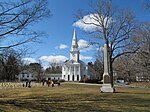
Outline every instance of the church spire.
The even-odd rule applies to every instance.
[[[74,32],[72,42],[72,48],[79,48],[78,47],[78,46],[76,34],[76,29],[74,27]],[[74,49],[72,49],[72,50],[73,50]]]
[[[76,29],[74,27],[73,39],[72,40],[72,44],[70,52],[70,59],[75,61],[78,62],[79,60],[79,55],[78,44],[76,34]]]

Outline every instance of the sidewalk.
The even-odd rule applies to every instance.
[[[101,86],[103,84],[98,84],[90,83],[86,83],[74,82],[65,82],[63,83],[70,84],[75,84],[86,85],[90,85]]]

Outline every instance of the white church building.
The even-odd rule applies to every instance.
[[[70,60],[67,61],[63,64],[62,69],[62,79],[64,79],[66,81],[80,81],[84,79],[85,78],[91,79],[90,78],[92,74],[92,71],[91,73],[89,68],[88,70],[88,65],[86,64],[82,61],[81,61],[79,57],[80,57],[80,53],[78,47],[78,43],[76,35],[76,30],[74,29],[73,39],[72,40],[72,44],[70,52]]]

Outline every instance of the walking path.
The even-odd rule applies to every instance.
[[[91,83],[87,83],[75,82],[63,82],[66,84],[75,84],[86,85],[90,85],[101,86],[103,84],[97,84]]]
[[[136,85],[138,86],[133,85],[119,84],[114,84],[114,87],[122,87],[135,88],[150,88],[149,86],[143,86],[145,85],[141,86]],[[102,86],[102,84],[100,84],[88,83],[74,82],[64,82],[64,84],[74,84],[87,85],[91,85],[98,86]]]

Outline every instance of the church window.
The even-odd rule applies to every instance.
[[[29,77],[29,74],[27,74],[27,77]]]
[[[64,77],[65,79],[65,74]]]
[[[22,74],[22,77],[24,77],[24,74]]]

